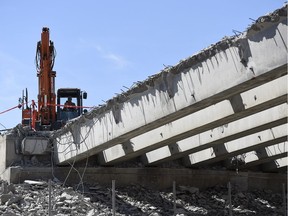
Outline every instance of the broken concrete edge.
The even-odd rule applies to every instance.
[[[267,15],[259,17],[256,21],[243,32],[241,34],[228,37],[225,37],[220,41],[214,44],[187,58],[180,61],[177,65],[165,68],[157,74],[150,76],[145,80],[137,83],[128,90],[110,99],[105,104],[94,108],[87,113],[74,119],[69,121],[64,128],[60,130],[55,132],[58,136],[65,133],[69,131],[74,123],[78,123],[85,122],[85,119],[92,119],[95,117],[101,117],[105,112],[110,111],[114,107],[129,100],[132,95],[146,91],[149,87],[153,87],[156,80],[161,79],[169,73],[176,74],[180,73],[186,69],[191,67],[196,64],[212,57],[217,53],[227,49],[230,47],[240,47],[243,45],[243,41],[248,39],[252,37],[256,34],[261,30],[263,31],[273,25],[281,19],[282,21],[286,19],[287,13],[287,3],[283,7],[272,12]]]
[[[279,17],[287,17],[287,8],[288,4],[286,2],[283,7],[278,9],[273,12],[266,15],[260,17],[247,29],[247,33],[249,33],[255,31],[259,31],[262,26],[263,28],[262,24],[266,23],[270,23],[277,22],[279,19]]]
[[[138,82],[134,87],[123,93],[118,95],[115,97],[107,101],[107,104],[96,109],[91,112],[99,110],[100,108],[99,112],[104,111],[100,109],[110,110],[111,106],[110,106],[113,101],[119,102],[123,102],[129,99],[127,96],[138,92],[142,92],[143,87],[148,88],[145,86],[153,86],[154,80],[155,80],[163,76],[163,73],[172,73],[177,74],[190,67],[213,56],[218,52],[226,49],[232,46],[239,46],[238,41],[251,35],[259,31],[267,28],[272,25],[279,20],[282,16],[284,20],[287,15],[287,3],[282,8],[278,9],[271,13],[267,15],[259,17],[247,30],[239,35],[227,37],[225,37],[220,41],[214,44],[212,44],[208,47],[193,55],[185,59],[180,61],[176,66],[167,67],[158,73],[154,75],[150,76],[142,82]],[[266,23],[268,25],[262,25]]]
[[[109,168],[105,167],[95,168],[80,167],[75,171],[68,167],[10,167],[0,174],[1,179],[10,183],[18,184],[28,180],[47,181],[50,179],[70,185],[77,184],[81,182],[89,184],[97,183],[104,186],[110,186],[112,180],[115,180],[117,186],[138,185],[158,190],[171,188],[174,181],[178,185],[198,187],[201,190],[218,185],[226,185],[231,181],[232,186],[241,191],[250,191],[258,189],[270,190],[276,192],[281,192],[282,188],[282,184],[287,184],[287,174],[277,173],[242,172],[215,170],[196,170],[184,168],[129,168]],[[82,179],[79,178],[79,173],[82,174]]]
[[[7,156],[7,151],[5,156],[3,157],[13,160],[14,154],[19,155],[19,154],[26,155],[45,155],[50,154],[52,146],[52,140],[50,139],[51,133],[50,131],[34,131],[27,127],[23,127],[20,123],[17,126],[12,129],[8,131],[8,129],[4,134],[0,134],[0,144],[2,139],[5,140],[10,140],[10,145],[8,145],[4,144],[2,148],[6,147],[6,151],[8,147],[10,155]],[[17,158],[19,157],[15,157],[15,159]]]

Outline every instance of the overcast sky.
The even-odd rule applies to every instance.
[[[243,31],[256,19],[283,6],[285,1],[279,0],[207,0],[203,1],[183,0],[105,0],[86,0],[81,1],[71,0],[55,0],[43,1],[29,0],[25,1],[18,0],[0,1],[0,97],[0,113],[17,105],[23,89],[28,88],[29,94],[29,100],[33,99],[37,101],[38,83],[36,75],[35,58],[36,44],[40,39],[42,27],[50,27],[50,38],[54,43],[57,53],[54,68],[57,72],[56,83],[56,88],[73,87],[80,88],[88,92],[88,99],[84,102],[86,106],[96,106],[114,97],[116,93],[120,93],[133,85],[133,82],[142,81],[149,76],[160,72],[167,65],[175,65],[181,60],[193,55],[205,48],[219,41],[225,36],[230,36],[234,34],[232,30]],[[15,127],[21,121],[21,111],[17,108],[0,115],[0,129]]]

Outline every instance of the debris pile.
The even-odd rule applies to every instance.
[[[17,216],[21,215],[30,216],[48,215],[50,209],[51,215],[64,216],[73,215],[82,216],[96,216],[113,215],[112,202],[112,193],[111,188],[98,185],[87,185],[81,184],[74,187],[67,187],[58,182],[51,182],[50,187],[48,182],[42,181],[32,181],[26,180],[24,183],[15,185],[1,181],[1,191],[0,198],[1,202],[0,209],[0,215],[7,216]],[[222,186],[218,186],[202,191],[195,187],[177,186],[175,196],[171,189],[166,191],[157,191],[142,187],[138,185],[132,185],[124,187],[116,187],[115,211],[118,216],[131,215],[168,216],[173,215],[174,209],[177,216],[196,215],[229,215],[229,209],[227,187]],[[232,211],[233,215],[283,215],[283,197],[279,194],[273,193],[267,190],[262,191],[244,192],[239,192],[232,188]]]

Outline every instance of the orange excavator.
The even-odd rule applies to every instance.
[[[56,130],[62,127],[67,121],[80,115],[87,110],[83,110],[83,106],[82,99],[87,99],[87,93],[77,88],[62,88],[57,90],[57,104],[56,102],[55,81],[56,73],[53,69],[56,53],[53,42],[49,38],[49,28],[43,27],[41,35],[41,41],[37,42],[36,57],[36,63],[38,82],[38,103],[32,100],[30,106],[28,104],[28,93],[26,88],[26,94],[22,93],[21,105],[22,109],[22,126],[31,126],[32,129],[42,131]],[[69,106],[69,107],[74,109],[66,109],[61,100],[67,98],[75,100],[77,103],[74,107]]]

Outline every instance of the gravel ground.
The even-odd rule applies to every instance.
[[[63,216],[68,216],[72,215],[79,216],[96,216],[113,215],[112,210],[112,192],[111,187],[105,187],[97,184],[93,185],[77,185],[72,187],[64,186],[59,182],[51,181],[51,209],[52,215]],[[116,216],[125,215],[169,216],[174,214],[174,199],[172,187],[165,191],[158,191],[136,185],[132,185],[124,187],[117,187],[117,182],[115,191],[116,197],[115,202]],[[41,181],[31,181],[27,180],[22,184],[8,184],[2,180],[1,185],[1,197],[0,214],[4,216],[9,216],[20,215],[31,216],[48,215],[49,203],[49,183]],[[192,215],[229,215],[228,194],[227,186],[219,186],[207,189],[202,191],[197,188],[184,186],[176,186],[176,208],[175,215],[181,216]],[[232,188],[231,196],[232,204],[232,215],[265,215],[269,216],[283,215],[283,197],[279,194],[266,190],[261,191],[241,192]]]

